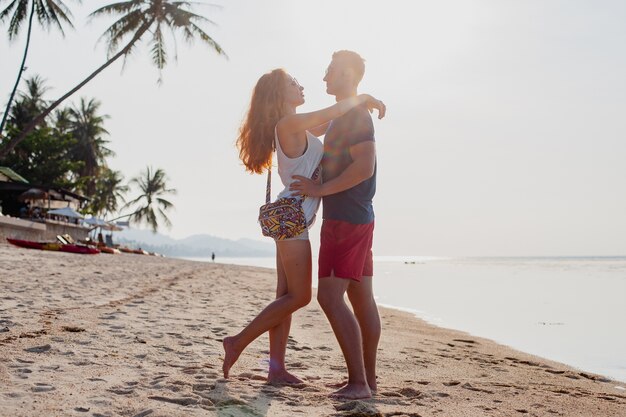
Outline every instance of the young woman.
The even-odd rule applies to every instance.
[[[378,100],[366,94],[344,100],[325,109],[309,113],[297,114],[295,109],[304,103],[303,87],[282,69],[276,69],[262,76],[258,81],[253,92],[249,110],[241,128],[237,142],[240,158],[248,172],[260,174],[271,168],[273,151],[277,154],[278,172],[285,187],[278,197],[285,197],[295,193],[288,190],[294,175],[311,177],[320,164],[323,154],[323,145],[316,135],[323,135],[329,122],[359,105],[366,105],[370,111],[376,109],[384,116],[384,105]],[[268,382],[274,384],[295,384],[303,382],[285,369],[285,355],[292,313],[308,304],[311,299],[311,249],[307,229],[302,234],[290,239],[276,241],[276,264],[278,281],[275,300],[266,307],[238,334],[224,339],[223,344],[225,355],[223,366],[224,377],[228,379],[229,371],[245,348],[258,337],[268,330],[270,339],[270,358]],[[320,199],[308,197],[303,201],[303,208],[307,222],[310,226],[320,203]]]

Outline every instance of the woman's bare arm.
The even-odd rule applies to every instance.
[[[379,114],[378,119],[384,118],[386,108],[383,102],[367,94],[360,94],[360,95],[342,100],[331,106],[321,110],[307,113],[295,114],[283,117],[276,125],[280,135],[289,135],[307,130],[312,130],[319,126],[327,123],[334,119],[339,117],[346,113],[355,107],[365,103],[370,111],[374,109],[378,110]]]
[[[323,124],[310,129],[308,129],[312,134],[318,137],[321,136],[325,135],[326,132],[331,122],[327,122]]]

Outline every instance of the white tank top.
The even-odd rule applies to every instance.
[[[291,158],[285,155],[281,148],[277,133],[275,134],[275,138],[277,157],[278,173],[285,188],[279,193],[277,198],[289,197],[295,194],[294,192],[289,190],[289,186],[295,181],[291,176],[298,175],[311,178],[314,172],[320,165],[323,155],[323,143],[318,138],[306,130],[307,144],[305,152],[300,157]],[[307,223],[312,224],[316,213],[319,207],[321,199],[319,198],[307,196],[302,204]]]

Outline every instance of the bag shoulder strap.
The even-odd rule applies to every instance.
[[[268,168],[267,178],[266,193],[266,203],[267,205],[270,201],[271,197],[271,164]]]

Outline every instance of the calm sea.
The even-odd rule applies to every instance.
[[[626,383],[626,257],[530,258],[469,258],[395,257],[375,257],[375,275],[374,288],[378,302],[382,305],[408,311],[435,325],[460,330],[510,346],[522,351],[571,365],[579,369],[604,375]],[[218,258],[219,263],[225,263],[275,268],[275,258]],[[210,261],[204,258],[193,260]]]

